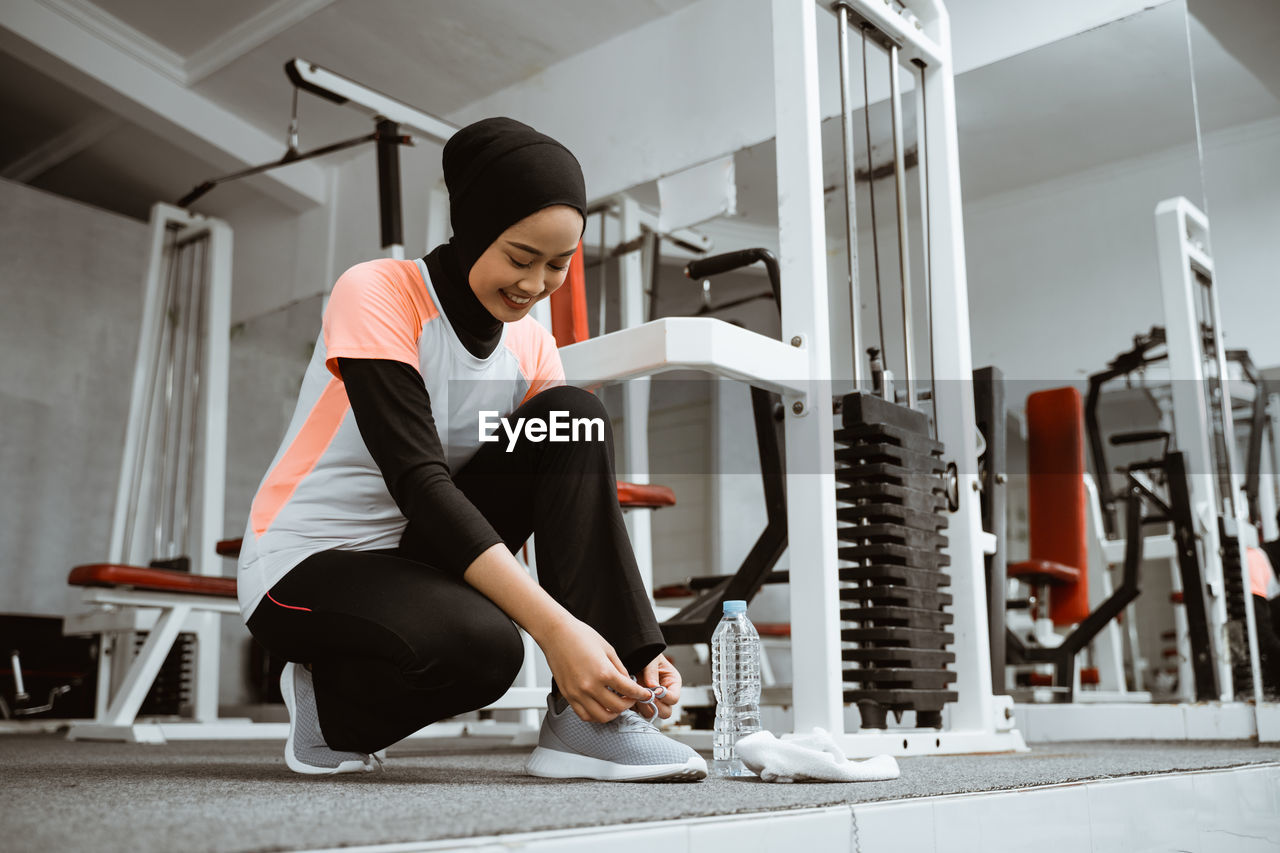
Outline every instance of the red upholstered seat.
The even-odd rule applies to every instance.
[[[1072,386],[1033,393],[1027,397],[1029,554],[1031,563],[1052,564],[1074,571],[1074,578],[1059,570],[1050,570],[1056,589],[1050,597],[1049,615],[1055,625],[1066,626],[1082,622],[1089,614],[1087,575],[1087,499],[1084,482],[1084,436],[1083,407],[1079,391]]]
[[[173,570],[115,564],[88,564],[75,567],[69,574],[68,581],[70,585],[90,587],[131,587],[135,589],[161,592],[194,594],[233,598],[237,595],[236,578],[192,574]]]
[[[1033,560],[1010,564],[1007,568],[1008,575],[1035,584],[1043,583],[1055,586],[1073,584],[1079,580],[1080,572],[1077,568],[1047,560]]]
[[[619,481],[617,487],[619,503],[624,508],[632,507],[655,508],[673,506],[677,503],[674,492],[668,487],[650,484],[635,484]]]
[[[657,508],[673,506],[677,503],[675,495],[670,488],[660,485],[627,483],[619,481],[617,485],[618,498],[621,508]],[[242,544],[242,538],[220,540],[216,545],[216,554],[230,558],[238,557]]]

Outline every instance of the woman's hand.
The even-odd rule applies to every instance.
[[[680,700],[682,680],[678,671],[670,661],[660,654],[656,659],[646,666],[640,679],[640,686],[651,689],[661,686],[665,689],[665,694],[655,700],[657,716],[663,719],[671,718],[673,706]],[[649,704],[638,705],[636,711],[645,717],[651,719],[653,714]]]
[[[651,691],[633,681],[610,644],[585,622],[570,618],[548,633],[540,644],[560,692],[578,716],[585,721],[602,723],[611,721],[638,701],[648,699]]]

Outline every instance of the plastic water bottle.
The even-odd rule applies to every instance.
[[[760,666],[761,647],[758,633],[747,617],[745,600],[732,600],[723,602],[723,616],[714,633],[711,642],[713,690],[717,705],[713,741],[713,759],[710,771],[711,776],[752,776],[737,755],[736,744],[740,738],[760,730],[759,700],[761,695]]]

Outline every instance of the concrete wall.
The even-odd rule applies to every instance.
[[[1206,139],[1205,170],[1206,197],[1224,324],[1228,346],[1248,348],[1260,368],[1280,366],[1280,336],[1276,331],[1276,318],[1280,308],[1280,191],[1280,117],[1213,134]]]
[[[105,559],[114,507],[140,319],[149,236],[148,224],[10,182],[0,180],[0,295],[6,307],[0,314],[0,357],[9,367],[0,376],[0,539],[0,613],[62,616],[66,606],[66,575],[72,566]],[[232,327],[225,536],[241,535],[251,499],[285,431],[319,329],[321,297],[311,296]],[[223,620],[223,702],[246,701],[242,672],[249,637],[236,619]],[[268,217],[257,233],[244,227],[236,236],[242,267],[253,267],[253,252],[279,234]],[[237,276],[236,287],[247,289],[251,276]],[[288,231],[297,220],[273,223]]]
[[[67,573],[73,565],[101,560],[105,556],[118,478],[141,309],[142,284],[149,234],[145,224],[7,181],[0,183],[0,338],[0,441],[0,613],[62,616]]]

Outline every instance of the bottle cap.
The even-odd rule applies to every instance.
[[[743,600],[725,600],[723,603],[723,613],[728,613],[745,612],[747,608],[747,603]]]

